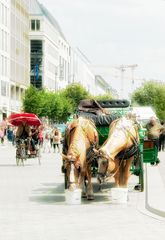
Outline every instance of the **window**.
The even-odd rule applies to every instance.
[[[35,30],[35,20],[31,20],[31,30]]]
[[[2,96],[6,96],[7,94],[7,86],[5,81],[1,81],[1,94]]]
[[[40,29],[40,20],[36,20],[32,19],[31,22],[31,30],[33,31],[37,30],[38,32]]]
[[[36,30],[40,30],[40,20],[36,20]]]

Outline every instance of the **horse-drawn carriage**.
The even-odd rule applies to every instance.
[[[38,142],[35,142],[35,139],[34,141],[33,136],[22,136],[24,137],[20,137],[16,138],[16,162],[17,166],[21,164],[22,165],[24,165],[24,162],[29,158],[37,158],[40,165],[40,156],[41,158],[40,151],[40,147]],[[41,121],[40,120],[35,114],[29,113],[18,113],[16,114],[11,114],[8,118],[8,122],[14,126],[19,127],[25,124],[29,127],[30,130],[31,126],[37,127],[41,125]]]
[[[93,194],[91,184],[91,177],[96,175],[101,185],[107,177],[114,177],[116,186],[127,187],[130,172],[139,177],[139,181],[135,188],[143,192],[144,188],[144,176],[143,163],[149,163],[154,164],[158,162],[158,153],[154,141],[146,139],[145,130],[134,118],[135,116],[131,114],[130,102],[126,100],[110,100],[106,101],[82,100],[78,108],[78,119],[71,122],[66,130],[63,154],[63,162],[64,164],[62,168],[65,176],[65,188],[68,188],[72,185],[77,185],[83,189],[83,194],[85,194],[85,187],[87,191],[87,199],[93,199]],[[85,181],[86,186],[83,185]]]

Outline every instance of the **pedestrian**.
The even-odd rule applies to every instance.
[[[50,134],[50,143],[52,149],[53,146],[53,139],[54,129],[53,129]]]
[[[2,127],[0,127],[0,139],[2,146],[4,143],[4,135],[5,137],[4,128]]]
[[[26,121],[22,121],[22,122],[18,127],[16,133],[16,140],[19,139],[26,139],[30,137],[31,137],[31,129],[29,125],[28,125]]]
[[[7,129],[6,134],[7,132],[7,140],[10,142],[12,142],[13,138],[13,130],[11,126],[8,126]]]
[[[39,139],[39,143],[40,147],[43,147],[43,127],[39,127],[39,134],[38,135]]]
[[[38,146],[37,146],[39,142],[39,127],[37,126],[33,126],[31,130],[32,134],[31,135],[31,143],[32,151],[38,150]]]
[[[61,133],[59,129],[55,129],[53,135],[53,143],[54,153],[56,150],[57,147],[58,149],[58,153],[60,153],[60,149],[61,137]]]
[[[155,142],[156,147],[159,149],[159,137],[161,133],[164,129],[163,125],[162,127],[161,125],[155,117],[151,117],[148,123],[146,124],[147,134],[148,139],[154,140]]]
[[[45,129],[43,133],[43,153],[48,150],[49,154],[51,152],[50,137],[50,130],[49,129]]]
[[[165,147],[165,122],[163,121],[160,122],[162,127],[164,127],[164,128],[161,133],[159,139],[159,151],[164,151]]]
[[[26,121],[22,121],[22,122],[18,127],[16,131],[16,135],[15,142],[16,140],[16,145],[19,145],[20,144],[20,140],[26,140],[25,143],[25,149],[27,154],[30,154],[30,143],[31,133],[31,129],[29,125],[28,125]]]
[[[17,131],[16,127],[13,127],[13,134],[12,145],[14,146],[15,145],[16,137],[16,131]]]

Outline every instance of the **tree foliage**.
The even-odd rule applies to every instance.
[[[73,108],[70,102],[65,99],[62,94],[50,92],[43,89],[39,90],[31,86],[25,92],[25,94],[23,100],[23,110],[24,112],[28,112],[35,113],[37,116],[42,117],[46,117],[51,120],[54,121],[61,122],[66,121],[67,117],[73,112]]]
[[[40,118],[42,116],[42,112],[44,100],[43,98],[44,94],[44,90],[40,90],[40,91],[35,88],[32,86],[30,86],[27,90],[26,88],[25,94],[23,100],[23,111],[37,114]]]
[[[94,97],[95,100],[108,100],[113,99],[113,96],[112,95],[107,93],[108,94],[99,95]]]
[[[91,97],[87,90],[79,84],[78,83],[74,83],[69,85],[62,91],[63,96],[70,101],[73,107],[73,110],[76,111],[78,105],[80,101],[80,100],[84,99],[91,98]]]
[[[144,85],[134,92],[132,96],[132,104],[134,105],[147,106],[151,106],[155,109],[157,116],[161,119],[165,119],[165,107],[164,109],[165,103],[165,84],[160,82],[154,81],[150,81],[145,83],[144,84]]]
[[[54,122],[65,122],[70,115],[75,113],[80,100],[87,99],[91,99],[92,97],[85,89],[84,87],[77,83],[73,83],[73,84],[68,85],[65,89],[57,92],[51,92],[47,90],[43,89],[36,89],[36,88],[32,86],[28,88],[25,92],[25,94],[23,100],[23,109],[25,112],[29,112],[34,113],[38,116],[41,117],[45,117]],[[105,94],[97,97],[93,97],[94,99],[99,100],[105,100],[110,99],[113,97],[109,94]]]

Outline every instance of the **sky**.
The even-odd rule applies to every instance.
[[[38,0],[46,7],[59,23],[66,38],[72,45],[79,48],[87,57],[92,64],[98,66],[105,66],[103,71],[107,72],[111,67],[116,66],[138,64],[134,72],[134,78],[147,79],[145,80],[153,79],[165,82],[165,0]],[[128,75],[129,68],[126,70]]]

